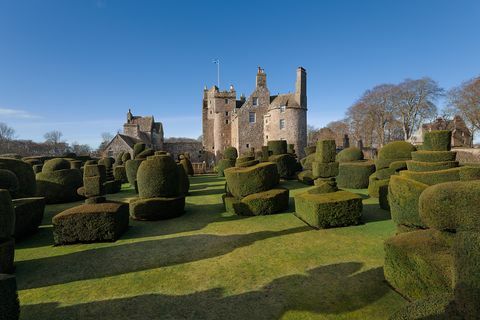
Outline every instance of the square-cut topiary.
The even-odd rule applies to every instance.
[[[339,163],[337,162],[332,162],[326,163],[314,161],[313,163],[312,161],[312,171],[314,178],[325,178],[337,176],[339,172]]]
[[[228,186],[231,193],[235,198],[240,199],[251,194],[263,191],[266,191],[273,188],[279,184],[279,177],[276,164],[270,162],[256,164],[258,165],[242,168],[236,168],[238,167],[230,168],[225,170],[225,175]]]
[[[34,234],[37,230],[42,221],[44,215],[45,203],[45,199],[42,197],[34,197],[32,198],[28,198],[14,199],[12,202],[14,207],[15,213],[15,229],[14,236],[17,241],[27,236]]]
[[[425,132],[423,139],[423,147],[422,145],[423,150],[432,151],[449,151],[451,148],[451,142],[452,132],[449,130],[432,130],[434,131]]]
[[[433,171],[417,172],[408,170],[400,171],[400,176],[408,178],[428,185],[432,185],[444,182],[456,181],[460,181],[460,168],[452,168],[449,169]]]
[[[226,211],[245,216],[267,215],[281,212],[288,209],[289,195],[289,189],[272,189],[247,196],[240,200],[238,200],[233,197],[224,196],[224,200]]]
[[[462,181],[443,183],[432,186],[426,189],[421,195],[419,201],[419,211],[421,219],[425,222],[428,227],[440,230],[457,231],[470,231],[475,230],[480,232],[480,207],[477,202],[480,197],[480,180],[474,181]]]
[[[54,216],[52,220],[53,228],[54,241],[56,245],[75,243],[87,243],[94,242],[115,241],[125,232],[128,227],[129,219],[128,205],[124,203],[114,202],[107,202],[98,204],[85,204],[68,209]]]
[[[454,235],[440,232],[435,230],[421,230],[398,234],[390,238],[385,241],[385,256],[384,271],[385,279],[401,294],[409,299],[421,299],[431,295],[448,293],[452,293],[453,287],[453,257],[451,252]]]
[[[19,187],[16,193],[12,194],[12,198],[16,198],[31,197],[35,195],[36,189],[36,183],[35,174],[31,165],[23,161],[14,159],[6,158],[0,158],[0,169],[5,169],[11,171],[15,174],[17,178],[19,183]]]
[[[126,169],[124,165],[118,165],[114,167],[113,170],[114,179],[117,180],[121,181],[121,183],[127,183],[128,181],[128,179],[126,173]]]
[[[335,162],[336,158],[336,147],[335,140],[321,140],[317,142],[316,149],[315,158],[315,162],[324,163],[330,163]]]
[[[434,162],[430,162],[416,161],[410,160],[406,162],[408,170],[413,171],[419,172],[434,171],[443,170],[458,167],[458,161],[452,161]]]
[[[287,141],[283,140],[273,140],[267,142],[268,149],[272,156],[273,155],[277,155],[286,154],[287,152]]]
[[[392,219],[395,223],[414,227],[425,228],[426,226],[420,217],[418,209],[419,198],[422,192],[429,187],[427,185],[422,183],[405,177],[395,175],[391,177],[388,187],[388,201],[390,208]]]
[[[15,276],[11,275],[4,274],[0,274],[0,315],[2,320],[18,320],[20,311],[19,301],[17,293],[17,289],[16,280]]]
[[[224,150],[223,154],[223,158],[226,159],[234,160],[238,157],[238,153],[236,148],[234,147],[228,147]]]
[[[390,178],[383,179],[379,179],[377,174],[380,172],[378,171],[374,173],[369,177],[368,193],[370,197],[380,198],[379,197],[379,189],[383,186],[388,186],[390,179]],[[385,169],[380,169],[383,170],[387,170]]]
[[[297,217],[298,217],[309,225],[315,228],[322,228],[339,227],[353,225],[360,223],[362,208],[362,199],[359,195],[346,191],[339,191],[335,192],[314,194],[307,192],[295,195],[295,208]]]
[[[418,151],[412,152],[412,160],[416,161],[431,162],[455,161],[457,152],[453,151],[435,151],[422,150]]]
[[[295,174],[298,168],[297,162],[293,155],[289,154],[284,154],[280,155],[273,155],[269,157],[269,161],[274,163],[277,165],[277,169],[280,176],[282,178],[288,179],[293,177]]]
[[[356,147],[350,147],[344,149],[338,153],[336,157],[336,161],[341,162],[346,162],[363,160],[364,158],[363,152],[358,148]]]
[[[183,195],[178,197],[164,198],[163,197],[144,199],[139,198],[131,199],[129,205],[129,209],[130,215],[133,219],[151,221],[167,219],[178,217],[184,213],[185,202],[185,198]]]
[[[371,161],[353,161],[351,162],[346,162],[340,163],[339,168],[339,173],[336,179],[337,183],[339,187],[344,188],[360,189],[367,188],[369,184],[369,176],[375,172],[375,164]]]

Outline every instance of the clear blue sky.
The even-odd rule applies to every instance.
[[[406,78],[430,76],[447,89],[480,73],[480,1],[413,0],[343,1],[203,1],[35,0],[0,0],[0,121],[5,122],[15,129],[19,138],[42,141],[44,133],[54,129],[61,130],[69,143],[74,141],[98,146],[101,132],[115,133],[122,127],[128,107],[132,107],[134,114],[151,115],[163,122],[166,136],[198,137],[201,133],[201,101],[204,84],[210,86],[216,83],[216,68],[211,59],[220,57],[222,88],[234,83],[238,93],[249,94],[254,86],[257,65],[265,68],[271,93],[293,91],[296,66],[305,66],[308,74],[309,124],[319,127],[343,117],[345,110],[367,89],[377,84],[399,82]]]

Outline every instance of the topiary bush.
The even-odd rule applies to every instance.
[[[251,194],[269,190],[279,184],[279,180],[280,178],[278,173],[276,164],[268,162],[260,163],[256,165],[248,167],[234,167],[225,170],[225,177],[230,191],[233,196],[238,199],[241,199]]]
[[[331,163],[335,162],[336,156],[336,147],[335,140],[321,140],[317,142],[315,157],[315,162],[324,163]]]
[[[388,200],[388,184],[384,185],[381,185],[379,188],[379,206],[384,210],[390,211],[390,206]]]
[[[185,171],[184,166],[180,165],[182,164],[177,164],[179,184],[179,194],[182,195],[187,195],[189,194],[190,182],[188,176]]]
[[[325,228],[346,226],[359,224],[361,219],[362,205],[362,199],[359,195],[346,191],[339,191],[335,192],[314,194],[307,192],[295,195],[295,204],[296,216],[311,226],[317,228]]]
[[[382,186],[388,186],[390,179],[389,177],[385,179],[379,179],[378,176],[378,172],[380,171],[374,172],[369,178],[368,193],[370,197],[380,198],[379,197],[379,191]],[[387,170],[385,169],[382,169],[379,171],[383,170]]]
[[[288,207],[289,197],[289,189],[272,189],[265,191],[252,194],[247,196],[240,200],[238,200],[234,197],[229,197],[224,195],[223,199],[227,212],[229,212],[245,216],[268,215],[280,212]]]
[[[115,241],[127,230],[129,222],[129,212],[127,204],[118,202],[105,202],[107,203],[85,204],[68,209],[54,216],[52,220],[54,241],[55,245],[59,245],[75,243],[84,243],[110,241]]]
[[[424,133],[422,149],[429,151],[449,151],[451,148],[451,140],[452,132],[449,130],[433,130],[435,131],[426,132]]]
[[[410,160],[406,162],[408,170],[413,171],[420,172],[431,171],[435,171],[448,169],[458,167],[458,161],[454,161],[432,162],[424,162]]]
[[[272,155],[276,155],[287,154],[287,141],[283,140],[272,140],[267,142],[267,146],[270,154]]]
[[[455,181],[460,181],[460,168],[456,167],[458,168],[454,168],[442,170],[421,172],[409,171],[411,170],[400,171],[400,176],[408,178],[428,185],[432,185],[444,182]]]
[[[0,241],[10,238],[14,234],[15,218],[15,213],[10,194],[6,189],[0,189]]]
[[[412,160],[416,161],[431,162],[455,161],[457,152],[451,151],[432,151],[420,150],[422,151],[418,151],[412,152]]]
[[[71,166],[69,161],[62,158],[55,158],[45,162],[42,169],[42,172],[51,172],[66,169],[71,169]]]
[[[180,163],[183,167],[185,171],[185,172],[188,176],[192,176],[194,175],[194,171],[193,166],[189,158],[188,157],[184,157],[184,158],[180,160]]]
[[[439,232],[431,229],[402,233],[390,238],[385,241],[385,255],[384,272],[385,278],[400,294],[409,299],[421,299],[433,295],[439,294],[452,293],[453,281],[453,259],[451,251],[453,240],[453,235]]]
[[[364,158],[363,152],[358,148],[356,147],[350,147],[344,149],[338,153],[336,157],[336,161],[341,162],[347,162],[363,160]]]
[[[311,154],[314,154],[316,151],[316,146],[308,146],[304,148],[304,151],[306,155],[307,156]]]
[[[55,161],[58,159],[53,159],[46,162],[42,171],[36,175],[37,185],[37,196],[45,197],[46,203],[60,203],[76,201],[81,199],[76,190],[82,186],[83,182],[81,171],[77,169],[59,169],[65,167],[65,164],[61,161]],[[51,160],[53,163],[48,164]]]
[[[167,156],[156,156],[151,160],[147,160],[141,163],[137,173],[137,182],[140,199],[141,198],[174,197],[178,195],[179,185],[179,179],[177,165],[171,157]]]
[[[45,201],[44,197],[33,197],[31,198],[14,199],[12,202],[14,208],[15,214],[15,221],[14,236],[17,241],[33,234],[36,233],[44,217]]]
[[[120,180],[109,180],[111,181],[107,181],[104,183],[105,191],[106,194],[113,194],[117,193],[121,191],[121,184],[122,184]]]
[[[295,174],[298,168],[297,162],[295,158],[290,154],[283,154],[281,155],[273,155],[269,157],[269,161],[275,163],[277,166],[277,170],[281,178],[289,179],[293,177]]]
[[[459,176],[461,181],[480,180],[480,167],[466,166],[460,168]]]
[[[138,155],[139,154],[144,151],[146,147],[145,143],[136,143],[133,148],[133,158],[136,159]]]
[[[135,158],[138,159],[145,159],[149,157],[149,156],[153,156],[155,155],[155,151],[154,150],[150,148],[146,148],[146,149],[139,153]]]
[[[236,148],[234,147],[228,147],[224,150],[223,154],[223,158],[226,159],[235,160],[238,156],[238,152]]]
[[[412,152],[416,151],[416,147],[407,142],[403,141],[395,141],[387,144],[378,151],[378,157],[375,161],[376,169],[379,170],[385,168],[389,168],[390,164],[396,161],[403,161],[410,160]]]
[[[314,180],[312,171],[310,170],[305,170],[303,171],[298,173],[297,178],[298,181],[307,185],[312,185],[314,184]]]
[[[402,170],[407,170],[407,161],[403,160],[399,160],[401,161],[395,161],[390,163],[389,168],[390,169],[396,172],[398,172]]]
[[[221,177],[225,176],[224,172],[226,168],[227,169],[233,167],[235,167],[236,161],[237,160],[229,159],[222,159],[218,162],[217,167],[217,175]]]
[[[443,320],[454,319],[450,318],[446,315],[448,308],[447,308],[450,303],[452,298],[451,294],[445,293],[447,294],[440,294],[432,295],[424,299],[417,300],[410,303],[398,310],[390,316],[389,320],[425,320],[429,319],[434,320]]]
[[[128,152],[124,152],[122,155],[122,164],[125,165],[126,161],[127,161],[131,159],[131,154]]]
[[[375,172],[375,164],[371,161],[354,161],[352,162],[344,162],[339,164],[339,173],[336,178],[337,183],[339,187],[344,188],[360,189],[367,188],[369,184],[369,176]]]
[[[19,182],[17,177],[12,171],[4,169],[0,169],[0,189],[5,189],[9,191],[11,195],[15,195],[18,191],[19,187]]]
[[[303,157],[300,161],[301,167],[302,165],[303,170],[312,170],[312,165],[313,161],[315,161],[315,153],[308,155],[304,158]]]
[[[138,159],[134,159],[130,160],[127,160],[125,165],[126,171],[127,179],[131,186],[137,189],[137,173],[139,168],[141,164],[144,160]]]
[[[1,320],[18,320],[20,313],[20,308],[19,301],[17,293],[17,287],[16,280],[15,276],[11,275],[4,274],[0,274],[0,315],[2,316]]]
[[[35,175],[32,166],[25,162],[21,160],[12,159],[8,158],[0,158],[0,169],[4,169],[13,172],[16,176],[18,180],[18,190],[14,193],[12,195],[13,198],[19,198],[30,197],[34,196],[37,189]]]
[[[113,168],[113,175],[115,180],[121,181],[121,183],[127,183],[128,181],[128,179],[125,166],[123,165],[118,165]]]
[[[313,163],[312,161],[312,172],[314,177],[317,178],[324,178],[336,176],[339,174],[339,163],[337,162],[330,162],[326,163],[314,161]]]
[[[116,155],[114,165],[116,166],[125,164],[123,162],[123,156],[125,152],[123,151],[120,152]]]
[[[138,220],[142,220],[151,221],[167,219],[178,217],[184,213],[185,202],[185,198],[182,194],[182,196],[168,198],[168,197],[141,199],[143,198],[137,198],[130,200],[130,215],[133,219]]]

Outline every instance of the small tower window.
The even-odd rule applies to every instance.
[[[225,113],[225,116],[228,116],[229,114],[229,112],[227,110]]]
[[[227,118],[225,121],[225,124],[228,124],[229,122],[229,120]]]
[[[246,147],[247,148],[249,148],[249,144],[247,142]]]
[[[225,104],[228,104],[228,99],[225,99]]]
[[[257,106],[258,104],[258,98],[256,97],[255,96],[252,100],[252,104],[253,106]]]
[[[255,123],[256,121],[256,116],[255,112],[249,112],[249,123]]]
[[[284,105],[280,106],[280,112],[283,113],[285,112],[286,108],[286,107],[287,106]]]
[[[280,119],[279,123],[279,127],[280,129],[284,129],[285,127],[285,119]]]

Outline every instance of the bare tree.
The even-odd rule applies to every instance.
[[[45,135],[44,136],[45,142],[54,145],[58,145],[61,141],[63,134],[62,132],[55,130],[43,134]]]
[[[313,125],[307,125],[307,145],[313,145],[315,143],[314,138],[315,134],[317,130]]]
[[[77,142],[73,142],[69,148],[71,152],[72,152],[78,155],[89,155],[91,152],[92,151],[89,145],[84,144],[80,144]]]
[[[480,77],[477,77],[463,83],[458,87],[454,88],[448,92],[449,105],[458,113],[463,117],[469,127],[469,128],[473,136],[477,130],[480,130]]]
[[[7,125],[6,123],[0,122],[0,141],[6,141],[14,139],[15,135],[15,130]]]
[[[343,144],[343,139],[345,135],[345,134],[350,135],[350,131],[349,126],[346,120],[340,120],[338,121],[334,121],[327,124],[326,127],[331,130],[334,134],[334,138],[337,146],[342,146]]]
[[[434,119],[437,113],[437,109],[435,103],[437,99],[443,95],[443,89],[439,87],[435,81],[427,77],[416,80],[407,79],[395,87],[394,94],[392,95],[394,112],[400,122],[401,122],[404,134],[404,140],[408,140],[412,134],[420,125],[423,121],[430,119]]]
[[[102,132],[104,133],[101,133],[102,142],[100,144],[97,150],[101,152],[103,151],[108,144],[114,137],[111,133],[106,132]]]

